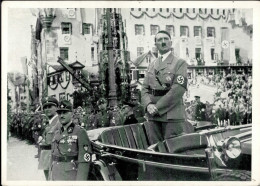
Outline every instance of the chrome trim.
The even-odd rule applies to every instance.
[[[174,157],[192,158],[206,158],[206,155],[202,155],[198,154],[194,155],[187,155],[175,153],[167,153],[157,152],[149,150],[136,149],[123,147],[115,145],[112,145],[104,144],[100,142],[98,143],[104,147],[102,148],[112,148],[126,151],[130,151],[133,152],[146,154],[151,155],[160,155]]]
[[[116,158],[123,160],[126,160],[135,163],[146,164],[144,165],[159,166],[161,168],[170,168],[175,170],[188,171],[194,172],[207,173],[209,174],[209,168],[207,167],[198,167],[192,166],[178,165],[168,164],[156,162],[141,160],[133,158],[126,157],[119,155],[117,155],[109,153],[106,152],[103,156],[102,154],[103,158],[104,156],[108,156]]]

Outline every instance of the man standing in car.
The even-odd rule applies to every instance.
[[[142,96],[142,102],[147,114],[148,119],[150,124],[149,131],[149,139],[152,143],[156,143],[165,139],[173,137],[180,135],[184,132],[185,110],[183,101],[182,97],[187,89],[187,65],[185,61],[174,56],[171,51],[172,44],[171,37],[169,33],[165,31],[159,31],[155,37],[155,45],[159,51],[159,55],[157,59],[150,64],[147,70],[147,74],[144,81],[141,94]]]

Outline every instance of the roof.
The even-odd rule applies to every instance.
[[[151,51],[147,51],[149,52],[143,54],[136,58],[133,62],[134,65],[139,66],[143,61],[146,57],[147,55],[151,55],[153,58],[154,56]]]

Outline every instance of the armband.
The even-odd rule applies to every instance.
[[[178,84],[185,88],[186,90],[187,88],[187,78],[182,75],[180,75],[176,74],[174,79],[173,84]]]

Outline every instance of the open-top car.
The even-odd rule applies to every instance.
[[[94,153],[92,159],[93,165],[91,170],[90,179],[95,180],[177,180],[182,181],[195,180],[199,181],[204,180],[223,180],[251,181],[251,150],[252,124],[236,126],[230,126],[222,127],[210,125],[197,126],[191,133],[164,140],[155,144],[151,144],[147,134],[149,123],[145,122],[136,124],[99,129],[88,131],[91,140]]]

